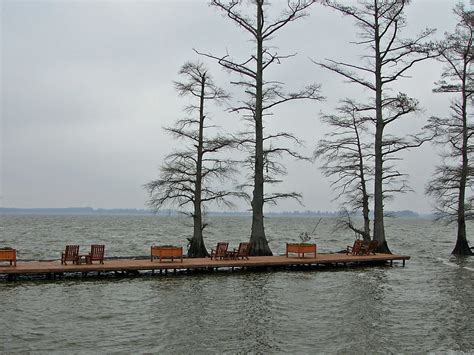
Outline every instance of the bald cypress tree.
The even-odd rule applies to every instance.
[[[472,63],[474,55],[473,41],[474,13],[466,9],[464,5],[460,4],[455,7],[454,12],[458,19],[458,23],[453,33],[446,33],[445,39],[438,44],[439,60],[445,64],[441,79],[436,84],[435,93],[452,94],[451,116],[443,118],[439,117],[432,117],[426,127],[435,133],[436,138],[434,142],[443,149],[441,156],[443,160],[441,164],[436,167],[434,175],[426,187],[426,193],[435,199],[437,204],[436,209],[438,218],[457,223],[456,245],[451,253],[455,255],[473,255],[472,250],[469,246],[466,234],[466,220],[474,218],[474,196],[471,191],[473,186],[474,170],[471,160],[474,149],[473,142],[474,126],[472,120],[472,113],[474,85],[474,75],[472,71]]]
[[[239,194],[218,188],[219,183],[228,178],[234,170],[231,162],[215,155],[224,149],[232,146],[233,140],[219,134],[210,135],[208,132],[213,126],[208,123],[209,119],[205,112],[207,102],[220,102],[228,98],[228,94],[215,85],[206,67],[201,63],[185,63],[179,73],[183,80],[175,82],[175,87],[179,95],[191,98],[191,103],[184,109],[190,116],[176,121],[174,126],[165,128],[165,131],[181,142],[178,149],[167,156],[160,170],[160,178],[152,181],[145,185],[150,195],[149,204],[157,209],[167,205],[176,206],[181,209],[191,205],[192,211],[187,213],[193,218],[193,236],[189,240],[188,257],[203,257],[208,255],[203,238],[203,231],[206,225],[203,220],[203,208],[207,203],[230,204],[228,197]]]
[[[286,172],[281,162],[281,155],[286,154],[298,158],[302,157],[290,147],[280,145],[282,141],[293,142],[299,142],[295,136],[287,132],[268,134],[265,130],[264,118],[272,115],[272,110],[277,106],[290,101],[305,99],[318,100],[322,99],[319,93],[319,85],[312,84],[299,91],[291,92],[286,92],[281,82],[269,79],[267,73],[274,67],[294,55],[280,55],[270,43],[284,27],[293,22],[306,16],[308,8],[317,1],[309,0],[285,1],[286,7],[278,18],[272,19],[267,8],[271,2],[266,0],[243,1],[235,0],[212,0],[211,5],[220,11],[244,31],[255,45],[254,52],[240,60],[232,57],[228,54],[221,56],[199,53],[215,60],[223,67],[239,77],[232,83],[242,89],[247,99],[231,108],[233,112],[243,113],[243,118],[252,128],[244,133],[241,140],[241,145],[247,148],[250,154],[247,163],[251,164],[252,178],[251,186],[253,189],[251,197],[252,216],[251,239],[253,255],[272,255],[265,233],[264,222],[264,204],[269,203],[274,203],[283,198],[300,198],[297,192],[267,193],[264,188],[269,184],[275,184],[282,180],[276,176]]]
[[[367,107],[370,105],[374,131],[373,149],[374,179],[374,213],[373,238],[379,242],[378,252],[390,252],[385,233],[384,218],[384,203],[394,193],[402,193],[410,190],[406,182],[406,174],[398,170],[395,162],[400,159],[398,155],[401,151],[420,146],[430,138],[417,135],[396,136],[387,133],[387,128],[393,126],[402,119],[409,118],[412,113],[419,111],[418,101],[403,93],[394,93],[390,86],[403,78],[415,64],[435,56],[423,42],[434,30],[427,29],[414,38],[402,38],[402,31],[406,24],[404,12],[409,0],[360,0],[356,2],[342,2],[326,0],[325,5],[352,19],[358,28],[358,35],[360,39],[356,44],[364,48],[364,55],[360,63],[348,63],[329,59],[324,62],[316,63],[322,67],[340,75],[349,81],[365,90],[368,94]]]

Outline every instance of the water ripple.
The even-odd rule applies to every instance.
[[[412,256],[406,267],[386,267],[290,272],[221,273],[183,276],[162,276],[138,278],[11,282],[0,282],[0,307],[2,314],[0,325],[0,353],[62,353],[66,348],[68,353],[163,353],[167,354],[252,353],[365,353],[474,352],[474,330],[472,318],[474,311],[474,260],[450,258],[455,233],[450,226],[436,226],[430,221],[387,222],[387,235],[392,249]],[[185,244],[189,232],[182,218],[160,218],[139,216],[0,216],[3,228],[1,244],[16,246],[20,251],[20,258],[57,258],[66,243],[75,242],[85,246],[93,242],[105,242],[108,256],[146,255],[152,243]],[[282,252],[285,241],[296,241],[301,231],[311,231],[316,223],[313,218],[272,218],[267,221],[272,250]],[[248,237],[249,219],[237,218],[211,218],[206,242],[209,247],[225,237],[233,247]],[[321,248],[332,252],[352,243],[352,234],[334,233],[330,219],[324,219],[318,227],[316,241]]]

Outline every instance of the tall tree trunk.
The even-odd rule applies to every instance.
[[[252,207],[252,224],[250,242],[252,246],[251,255],[272,255],[265,235],[263,210],[264,202],[264,160],[263,137],[263,117],[262,113],[263,93],[263,38],[262,34],[263,20],[263,0],[257,0],[256,4],[257,6],[257,66],[255,108],[254,118],[255,120],[255,154],[254,183],[253,198],[251,203]]]
[[[353,115],[353,121],[354,129],[356,136],[358,152],[359,162],[359,166],[360,182],[362,193],[362,208],[364,223],[364,232],[363,237],[364,241],[370,241],[371,237],[370,234],[369,199],[366,182],[364,168],[364,155],[363,155],[360,137],[357,124]]]
[[[200,117],[199,132],[197,156],[196,167],[196,177],[194,195],[193,230],[193,236],[190,242],[187,257],[205,257],[209,255],[205,246],[203,238],[202,207],[202,175],[203,153],[203,146],[204,118],[205,120],[204,111],[204,100],[205,94],[206,76],[204,75],[202,79],[201,85],[200,108]]]
[[[365,190],[365,186],[363,189],[364,198],[363,196],[363,212],[364,226],[364,230],[363,239],[366,241],[370,241],[371,238],[370,233],[370,229],[369,204],[367,192]]]
[[[378,240],[379,244],[377,252],[391,253],[385,238],[384,219],[383,190],[383,155],[382,149],[384,124],[382,106],[382,63],[380,45],[380,40],[377,5],[378,6],[377,0],[374,0],[374,6],[376,7],[375,16],[375,77],[376,83],[375,87],[376,101],[376,122],[375,143],[374,147],[375,151],[375,165],[374,188],[374,240]]]
[[[456,244],[452,252],[453,255],[473,255],[468,243],[466,234],[465,211],[465,195],[468,172],[469,167],[468,162],[468,138],[467,115],[467,111],[466,107],[467,101],[466,94],[466,90],[463,90],[462,101],[463,136],[462,147],[462,162],[458,199],[457,224],[457,235]],[[465,89],[466,86],[466,75],[463,75],[464,80],[462,84]]]

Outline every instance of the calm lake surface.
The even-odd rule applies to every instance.
[[[38,280],[11,282],[0,280],[0,353],[203,353],[291,353],[296,354],[319,353],[474,353],[474,258],[458,259],[449,256],[454,244],[455,228],[422,219],[387,219],[387,239],[392,252],[412,256],[405,266],[344,269],[308,271],[252,272],[223,272],[212,274],[153,276],[147,275],[137,278],[72,278],[54,281]],[[0,220],[0,246],[11,246],[19,249],[19,259],[58,259],[66,244],[80,244],[84,252],[91,243],[106,243],[106,256],[148,256],[150,244],[175,244],[186,246],[191,229],[189,220],[182,217],[57,215],[1,215]],[[266,231],[274,254],[284,253],[284,242],[297,240],[300,232],[312,232],[319,218],[287,217],[268,217],[266,221]],[[248,239],[251,219],[245,217],[210,217],[205,242],[209,250],[218,241],[229,241],[231,248]],[[335,219],[325,218],[318,226],[313,239],[318,245],[318,252],[337,251],[354,242],[352,233],[334,230]]]

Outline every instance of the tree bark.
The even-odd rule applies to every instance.
[[[263,15],[263,0],[257,0],[257,51],[256,55],[257,57],[255,111],[254,115],[255,125],[255,152],[254,183],[253,198],[251,203],[252,209],[252,222],[250,242],[252,246],[251,255],[273,255],[270,249],[265,235],[263,210],[264,200],[264,160],[263,137],[263,116],[262,112],[263,96],[263,38],[262,31],[263,25],[262,21]]]
[[[200,106],[199,111],[200,116],[197,153],[196,168],[196,177],[194,193],[193,231],[193,237],[191,238],[187,255],[194,258],[201,257],[205,257],[209,255],[205,246],[203,238],[202,207],[202,176],[204,129],[204,100],[205,96],[206,74],[203,74],[201,84]]]
[[[353,117],[353,123],[357,141],[357,145],[359,161],[359,167],[360,183],[362,195],[362,208],[364,223],[364,234],[362,234],[364,241],[370,241],[371,237],[370,236],[370,222],[369,211],[370,213],[369,204],[369,198],[366,186],[366,182],[364,168],[364,156],[362,150],[361,141],[359,133],[355,119]]]
[[[389,249],[385,237],[384,220],[383,189],[383,154],[382,149],[384,124],[382,106],[382,64],[380,44],[381,39],[379,33],[378,12],[377,8],[378,4],[377,0],[374,0],[374,6],[376,7],[375,14],[375,73],[376,109],[376,126],[374,150],[375,155],[374,198],[374,234],[373,239],[378,241],[379,245],[377,249],[378,252],[391,253]]]
[[[469,167],[468,162],[468,136],[467,113],[466,107],[467,103],[466,90],[462,90],[462,115],[463,123],[462,146],[462,162],[458,199],[457,224],[457,237],[455,246],[452,252],[453,255],[473,255],[468,243],[466,234],[465,211],[466,187]],[[466,66],[464,66],[464,72],[462,84],[463,89],[466,88]]]

